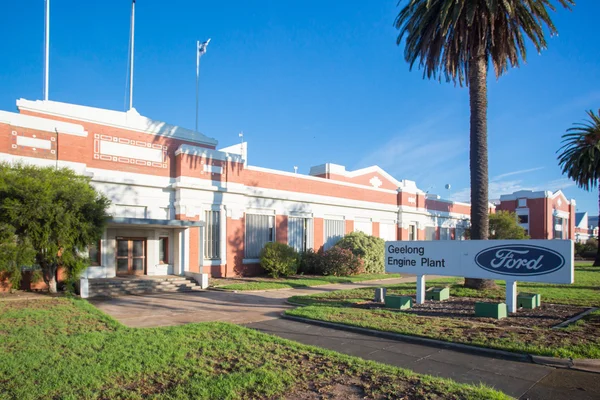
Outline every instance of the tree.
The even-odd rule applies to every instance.
[[[548,13],[555,10],[552,0],[409,0],[407,4],[402,8],[395,21],[395,26],[400,32],[396,40],[399,46],[406,36],[404,56],[411,70],[415,63],[424,70],[424,77],[441,79],[468,86],[470,99],[470,167],[471,189],[471,231],[473,239],[484,240],[488,238],[488,215],[489,211],[488,192],[487,115],[487,72],[491,60],[497,79],[511,67],[518,67],[521,59],[526,61],[526,39],[529,39],[538,53],[546,47],[544,26],[551,35],[558,33]],[[476,288],[493,286],[492,280],[466,279],[465,286]],[[568,9],[574,4],[574,0],[556,0],[559,4]]]
[[[108,217],[106,211],[110,203],[108,199],[96,191],[89,183],[89,178],[77,175],[70,169],[43,168],[24,165],[12,166],[3,162],[0,166],[0,224],[12,227],[13,231],[19,242],[26,243],[34,249],[36,262],[39,266],[51,293],[55,293],[57,284],[56,280],[58,268],[63,268],[69,280],[74,281],[89,264],[85,250],[88,245],[95,243],[100,239]]]
[[[587,113],[589,120],[582,123],[576,123],[570,128],[566,132],[562,137],[562,145],[557,152],[559,153],[558,160],[563,173],[575,182],[577,186],[587,191],[593,189],[598,185],[599,193],[599,211],[600,209],[600,186],[598,182],[600,178],[600,109],[597,115],[591,109]],[[598,249],[593,266],[600,266],[600,246]]]
[[[496,213],[489,215],[489,227],[488,238],[491,239],[502,240],[513,239],[517,240],[526,239],[530,237],[526,234],[525,229],[520,226],[517,221],[517,215],[513,212],[500,210]],[[469,227],[465,233],[466,237],[470,239],[471,232]]]
[[[35,264],[35,252],[27,240],[20,239],[15,233],[15,229],[11,226],[6,224],[0,223],[0,279],[6,279],[10,282],[12,289],[17,289],[20,285],[22,276],[21,269],[22,266],[29,266]]]

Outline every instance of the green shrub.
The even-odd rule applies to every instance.
[[[323,263],[324,253],[322,249],[316,252],[312,249],[309,249],[304,252],[300,254],[300,259],[298,269],[298,273],[306,274],[311,275],[323,275]]]
[[[585,245],[585,244],[577,242],[576,242],[574,246],[575,250],[575,255],[580,256],[584,253]]]
[[[294,249],[286,244],[275,242],[270,242],[265,245],[260,254],[260,264],[271,277],[276,278],[280,276],[287,276],[296,274],[298,266],[299,255]]]
[[[353,254],[351,250],[345,249],[341,247],[334,246],[323,253],[322,260],[322,275],[345,276],[360,274],[365,272],[363,259]]]
[[[338,242],[334,247],[338,247],[350,250],[356,256],[360,257],[364,262],[364,268],[366,273],[385,273],[384,258],[385,241],[383,239],[368,235],[362,232],[354,232],[347,235]]]

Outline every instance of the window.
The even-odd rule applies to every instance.
[[[554,215],[554,239],[562,239],[564,238],[563,233],[563,218],[558,217]]]
[[[159,241],[158,245],[159,249],[159,263],[162,264],[169,264],[168,257],[169,259],[168,250],[169,241],[168,237],[159,237]]]
[[[324,250],[327,250],[332,247],[344,236],[345,232],[345,220],[332,220],[324,219]]]
[[[357,232],[362,232],[368,235],[372,235],[372,223],[370,219],[368,219],[356,218],[354,222],[354,231]]]
[[[313,225],[312,219],[297,217],[288,217],[288,244],[299,252],[303,252],[313,247],[312,239]]]
[[[425,240],[436,240],[436,228],[434,227],[425,227]]]
[[[527,199],[525,198],[522,198],[518,199],[518,207],[527,207]]]
[[[395,241],[396,239],[396,224],[394,223],[382,223],[384,222],[380,223],[380,238],[381,238],[387,241]]]
[[[259,258],[260,252],[266,243],[274,241],[274,216],[264,215],[246,214],[245,227],[245,257],[249,259],[254,259]]]
[[[518,215],[518,223],[521,224],[527,224],[528,222],[528,215]]]
[[[413,241],[417,240],[417,233],[416,226],[412,224],[410,226],[409,224],[408,239],[409,240]]]
[[[205,216],[205,236],[204,257],[207,259],[220,259],[220,226],[219,222],[220,216],[220,211],[206,211]]]
[[[450,228],[444,227],[440,227],[440,240],[450,240]]]
[[[455,235],[454,239],[457,240],[465,240],[465,227],[461,226],[457,226],[455,229]]]
[[[88,256],[90,260],[90,265],[97,266],[101,265],[101,242],[99,241],[95,244],[91,244],[93,245],[88,246]]]

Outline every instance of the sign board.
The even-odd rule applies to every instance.
[[[573,242],[569,240],[468,240],[464,241],[386,241],[385,254],[386,272],[401,272],[419,275],[434,275],[515,281],[553,283],[558,284],[569,284],[574,282],[574,259]]]

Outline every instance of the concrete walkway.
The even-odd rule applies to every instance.
[[[176,325],[197,322],[220,321],[236,323],[277,336],[363,358],[410,369],[416,372],[449,378],[462,383],[483,383],[515,397],[526,399],[575,399],[582,400],[600,399],[600,375],[578,371],[554,368],[528,363],[519,362],[382,338],[303,323],[279,318],[282,312],[291,307],[284,302],[292,296],[366,287],[376,287],[386,284],[415,281],[413,276],[399,279],[367,282],[358,284],[337,284],[309,288],[245,293],[236,293],[213,291],[142,295],[90,300],[91,303],[129,327],[150,327]]]

